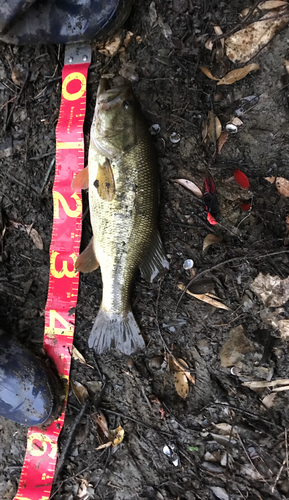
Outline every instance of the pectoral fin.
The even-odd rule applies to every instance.
[[[88,189],[89,183],[89,179],[88,166],[82,170],[73,178],[71,186],[74,191],[83,189]]]
[[[93,248],[92,239],[85,249],[78,257],[76,260],[75,265],[75,269],[79,272],[87,273],[91,272],[99,267],[99,264],[95,256],[95,254]]]
[[[98,194],[100,198],[106,201],[110,201],[114,198],[115,192],[115,184],[114,177],[110,161],[107,158],[103,165],[99,165],[97,172],[96,179],[94,182],[94,186],[96,187]]]
[[[164,250],[159,231],[156,231],[151,243],[150,249],[145,257],[140,269],[141,274],[147,281],[152,282],[159,272],[165,269],[169,269],[169,264],[166,258]]]

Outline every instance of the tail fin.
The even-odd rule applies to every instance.
[[[129,355],[137,349],[145,346],[144,340],[140,334],[140,330],[133,315],[132,311],[129,311],[126,316],[115,313],[106,312],[101,308],[100,308],[89,337],[88,344],[89,348],[93,348],[96,354],[100,354],[114,348],[116,348],[125,354]]]

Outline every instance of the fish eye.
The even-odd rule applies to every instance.
[[[130,107],[130,102],[127,100],[126,99],[123,103],[124,108],[127,109]]]

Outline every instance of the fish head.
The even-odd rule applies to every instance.
[[[130,149],[137,141],[137,128],[136,124],[137,118],[137,104],[130,86],[126,84],[113,88],[109,87],[107,80],[101,79],[98,87],[95,111],[91,131],[91,138],[94,145],[99,152],[109,158],[117,158],[124,152]]]

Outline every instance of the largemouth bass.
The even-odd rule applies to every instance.
[[[74,189],[88,187],[91,222],[93,234],[92,241],[76,261],[75,268],[82,272],[90,272],[100,265],[103,285],[102,303],[91,332],[88,344],[98,354],[115,347],[125,354],[131,354],[135,349],[144,347],[144,341],[132,311],[130,300],[132,288],[138,269],[146,280],[152,281],[159,271],[168,267],[157,225],[158,202],[159,194],[158,172],[154,149],[146,124],[139,110],[131,88],[127,84],[116,88],[109,88],[106,80],[101,80],[98,88],[95,111],[91,129],[88,166],[74,178],[72,185]]]

